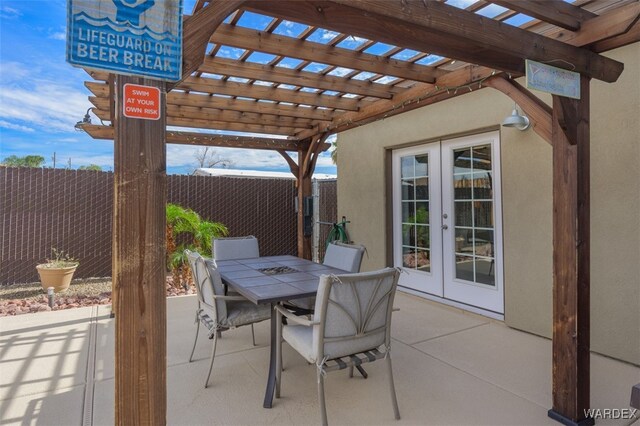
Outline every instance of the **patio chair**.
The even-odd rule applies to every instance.
[[[327,425],[327,417],[324,393],[324,378],[327,372],[349,368],[351,377],[353,373],[353,367],[380,359],[385,359],[387,364],[391,396],[395,418],[400,419],[392,372],[391,355],[391,318],[399,274],[397,269],[387,268],[379,271],[342,275],[321,276],[316,300],[315,313],[312,320],[294,314],[280,306],[276,306],[277,312],[276,397],[280,397],[282,340],[286,341],[309,362],[315,364],[317,368],[318,395],[322,424]],[[286,317],[289,325],[282,325],[283,316]]]
[[[359,272],[361,265],[363,256],[366,250],[365,246],[358,244],[348,244],[340,242],[334,242],[329,244],[325,253],[323,264],[329,266],[354,273]]]
[[[253,236],[245,236],[241,237],[217,238],[213,239],[213,257],[216,261],[255,258],[259,257],[259,247],[257,238]]]
[[[257,238],[253,236],[242,236],[240,237],[214,238],[212,246],[213,248],[213,257],[215,261],[255,258],[259,257],[259,247]],[[233,290],[229,290],[225,284],[225,294],[235,296],[240,295]],[[252,324],[252,333],[253,345],[256,346],[255,339],[255,332]]]
[[[196,335],[189,359],[191,363],[195,350],[201,322],[207,329],[209,339],[213,340],[209,370],[205,382],[205,388],[207,388],[215,356],[217,341],[220,331],[253,324],[270,318],[270,305],[256,305],[239,295],[225,295],[220,275],[213,262],[207,262],[200,254],[186,250],[184,251],[189,261],[198,297],[198,307],[196,313]]]
[[[348,272],[355,273],[360,271],[363,255],[367,249],[363,245],[355,244],[348,244],[340,242],[333,242],[328,245],[325,254],[323,264],[329,266],[337,268]],[[297,314],[305,313],[313,313],[315,302],[315,296],[310,298],[298,299],[286,302]]]

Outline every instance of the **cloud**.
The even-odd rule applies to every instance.
[[[0,118],[11,121],[16,125],[21,125],[27,123],[31,126],[38,127],[50,131],[67,132],[72,130],[74,125],[85,110],[88,102],[86,94],[74,90],[62,85],[51,82],[46,83],[34,81],[31,89],[0,87],[3,91],[0,95],[0,103],[3,107],[0,111]]]
[[[330,40],[334,38],[338,35],[338,33],[333,31],[322,29],[321,30],[321,38],[324,40]]]
[[[0,72],[3,77],[0,83],[0,118],[6,123],[5,128],[12,124],[14,131],[21,127],[42,130],[48,132],[71,132],[74,125],[88,107],[87,94],[73,86],[76,81],[69,66],[65,66],[66,77],[60,78],[60,70],[50,66],[47,73],[37,68],[29,69],[22,64],[15,62],[9,62],[0,64]]]
[[[54,32],[47,37],[51,39],[65,41],[66,39],[66,33],[64,32]]]
[[[228,148],[214,147],[215,154],[221,158],[232,162],[232,167],[242,169],[256,169],[263,170],[265,169],[278,170],[288,169],[288,165],[282,156],[275,151],[259,150],[236,148]],[[191,169],[196,167],[195,153],[203,147],[196,146],[175,145],[167,144],[167,167],[181,167]]]
[[[0,120],[0,127],[13,130],[16,130],[24,132],[32,132],[36,131],[33,128],[5,121],[6,120]]]
[[[28,67],[21,63],[10,61],[2,61],[0,64],[0,75],[2,75],[2,81],[5,82],[23,80],[28,76],[30,72]]]
[[[4,5],[0,7],[0,18],[7,19],[13,19],[22,16],[22,13],[18,10],[5,5]]]
[[[346,68],[342,67],[338,67],[328,73],[328,75],[339,76],[337,77],[342,77],[354,71],[351,69]]]

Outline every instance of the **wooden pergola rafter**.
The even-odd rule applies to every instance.
[[[163,251],[146,251],[149,243],[162,245],[163,178],[166,165],[162,150],[167,143],[270,149],[281,154],[297,179],[299,206],[310,193],[310,180],[320,153],[328,148],[326,137],[348,129],[488,87],[495,88],[516,101],[531,119],[534,131],[554,147],[554,322],[553,407],[549,414],[568,424],[585,424],[584,409],[589,407],[589,314],[589,181],[589,80],[616,81],[624,65],[598,53],[640,40],[640,1],[578,0],[570,3],[560,0],[477,0],[461,10],[445,1],[405,0],[198,0],[191,16],[185,17],[183,28],[183,79],[171,84],[92,71],[88,71],[94,80],[86,83],[96,116],[111,125],[86,125],[85,130],[95,138],[115,138],[116,185],[114,253],[115,315],[134,322],[118,328],[118,338],[132,344],[137,329],[144,329],[160,318],[142,314],[134,309],[150,290],[141,280],[141,269],[165,264]],[[127,345],[118,347],[116,371],[116,418],[119,423],[163,422],[166,405],[151,389],[163,381],[162,373],[135,386],[129,380],[138,370],[153,371],[164,364],[151,352],[127,354]],[[580,72],[583,99],[573,101],[554,95],[551,108],[513,79],[523,74],[525,58]],[[151,123],[128,119],[116,108],[122,87],[127,81],[154,85],[167,92],[162,119]],[[298,255],[310,256],[310,240],[304,233],[302,212],[298,216]],[[267,16],[267,25],[251,27],[244,18],[248,12]],[[141,207],[148,217],[136,221],[128,211]],[[164,343],[154,329],[153,342],[156,353]],[[154,189],[144,202],[130,195],[148,193],[149,187]],[[189,131],[166,129],[166,125],[183,127]],[[265,135],[261,137],[242,136],[242,132]],[[302,30],[287,34],[288,25]],[[240,134],[214,134],[199,129]],[[133,234],[136,244],[127,241]],[[297,152],[296,162],[290,153]]]

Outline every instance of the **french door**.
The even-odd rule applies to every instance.
[[[494,132],[438,142],[393,151],[393,190],[394,264],[407,272],[401,275],[399,286],[500,314],[504,312],[502,270],[501,206],[500,199],[499,134]]]

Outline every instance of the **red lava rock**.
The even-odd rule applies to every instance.
[[[52,310],[55,311],[99,304],[100,305],[107,305],[112,303],[111,292],[104,292],[97,296],[81,296],[83,295],[66,296],[63,294],[56,294],[53,308],[48,306],[48,297],[44,294],[38,297],[27,299],[19,299],[0,301],[0,317],[17,315],[27,313],[43,312]],[[174,286],[173,281],[171,277],[167,277],[166,284],[166,295],[171,297],[178,296],[196,294],[195,287],[190,283],[186,289],[183,283]]]

